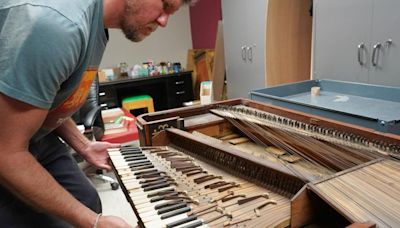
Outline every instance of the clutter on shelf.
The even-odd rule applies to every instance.
[[[137,64],[130,66],[125,62],[120,63],[117,67],[112,68],[102,69],[99,73],[100,81],[109,81],[114,80],[120,77],[127,77],[132,78],[152,76],[170,74],[182,72],[184,70],[182,67],[180,62],[167,62],[163,61],[155,64],[153,60],[146,61],[141,64]]]

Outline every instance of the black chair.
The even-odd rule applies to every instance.
[[[103,137],[104,131],[104,125],[101,114],[101,108],[99,104],[99,96],[98,91],[99,93],[98,77],[96,76],[92,84],[90,89],[85,103],[72,117],[78,125],[84,125],[84,132],[85,136],[92,140],[99,140]]]
[[[99,84],[98,77],[96,76],[91,86],[87,99],[85,103],[72,117],[75,122],[79,125],[84,125],[84,134],[88,139],[93,140],[101,140],[104,134],[104,125],[103,120],[101,114],[101,107],[99,104]],[[112,189],[115,190],[119,188],[119,185],[117,181],[111,177],[104,175],[102,170],[96,170],[94,174],[88,174],[88,175],[106,182],[110,183]],[[83,161],[76,152],[74,155],[78,162]]]

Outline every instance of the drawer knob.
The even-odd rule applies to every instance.
[[[176,81],[175,84],[177,85],[184,84],[184,81]]]
[[[179,91],[175,93],[178,95],[185,94],[185,91]]]
[[[100,91],[99,96],[105,96],[107,94],[105,92],[101,92]]]

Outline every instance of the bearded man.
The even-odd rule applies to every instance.
[[[120,218],[113,216],[101,216],[101,205],[98,194],[77,165],[66,146],[60,138],[91,164],[101,169],[111,169],[107,162],[108,158],[107,148],[120,146],[112,143],[89,141],[79,132],[70,116],[82,106],[95,76],[108,39],[107,28],[120,28],[128,39],[138,43],[160,26],[166,26],[169,16],[191,0],[1,0],[0,5],[0,165],[0,225],[4,227],[132,227]]]

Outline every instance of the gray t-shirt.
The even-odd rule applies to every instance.
[[[53,1],[43,0],[1,0],[0,5],[0,92],[10,97],[43,109],[48,109],[49,113],[41,129],[35,136],[33,141],[37,140],[47,133],[59,126],[63,121],[74,113],[84,102],[91,84],[97,72],[107,41],[104,30],[102,0],[57,0]]]

